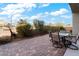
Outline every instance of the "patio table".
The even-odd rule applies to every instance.
[[[59,33],[60,39],[62,39],[62,41],[65,47],[68,48],[68,45],[71,45],[75,47],[75,48],[79,48],[77,46],[73,45],[71,41],[65,38],[69,37],[73,37],[75,35],[70,35],[70,33]]]
[[[60,40],[61,38],[64,45],[65,47],[66,45],[65,46],[66,38],[67,37],[69,36],[69,33],[60,33],[59,31]]]

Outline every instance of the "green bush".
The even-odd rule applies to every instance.
[[[48,26],[44,26],[44,29],[45,33],[49,33],[47,32],[52,31],[52,27],[47,25]]]
[[[23,37],[28,37],[32,35],[31,26],[30,24],[22,24],[18,26],[17,25],[16,29],[19,35]]]
[[[32,32],[31,25],[30,24],[26,22],[26,20],[21,19],[18,23],[16,27],[16,30],[18,34],[18,36],[23,37],[28,37],[32,36]]]
[[[52,31],[55,32],[57,32],[61,30],[65,30],[65,28],[61,26],[54,26],[53,28],[52,26]]]
[[[55,32],[62,30],[65,30],[65,28],[60,26],[52,26],[49,25],[45,26],[45,28],[46,32],[50,31]]]
[[[60,30],[64,30],[66,29],[62,26],[60,26]]]

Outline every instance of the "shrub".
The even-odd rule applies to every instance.
[[[32,35],[31,32],[31,28],[30,30],[31,26],[30,24],[22,24],[18,26],[17,25],[16,29],[19,35],[23,37],[26,37],[27,35],[27,37]]]
[[[52,31],[52,27],[47,25],[47,26],[44,27],[44,29],[45,33],[49,33],[47,32]]]
[[[45,25],[46,29],[44,29],[48,32],[49,31],[56,32],[61,30],[65,30],[65,28],[60,26],[48,26],[50,25],[46,26]]]
[[[55,32],[57,32],[61,30],[65,30],[65,28],[61,26],[54,26],[53,28],[52,26],[52,31]]]
[[[19,36],[20,35],[22,37],[27,37],[32,36],[32,34],[31,25],[28,23],[22,20],[21,20],[17,26],[16,25],[16,29]]]
[[[60,30],[64,30],[66,29],[62,26],[60,26]]]

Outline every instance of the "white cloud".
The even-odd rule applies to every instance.
[[[36,7],[36,4],[30,3],[25,4],[27,3],[21,4],[23,3],[19,4],[9,4],[4,8],[1,9],[6,10],[14,10],[24,8],[29,8]]]
[[[7,12],[5,11],[1,12],[0,13],[2,15],[7,14]]]
[[[30,19],[43,19],[49,16],[51,14],[49,12],[45,12],[43,13],[39,13],[30,17]]]
[[[45,7],[50,5],[47,3],[43,4],[42,7]]]
[[[42,13],[39,13],[39,14],[31,16],[30,19],[40,19],[42,17]]]
[[[31,16],[30,20],[31,19],[37,19],[39,17],[37,16]]]
[[[36,19],[40,19],[40,20],[45,18],[49,16],[51,14],[49,12],[45,12],[43,13],[39,13],[30,17],[30,19],[33,19],[31,20]]]
[[[16,18],[21,17],[21,14],[15,14],[12,18],[12,19],[16,19],[17,20]]]
[[[21,16],[20,19],[23,19],[30,20],[30,17],[28,16]]]
[[[65,18],[63,19],[68,19],[73,17],[70,15],[62,15],[59,17]]]
[[[7,5],[3,8],[1,9],[4,11],[0,12],[0,14],[7,14],[10,15],[8,14],[12,15],[10,14],[21,13],[25,11],[25,10],[29,11],[34,7],[35,9],[36,5],[37,4],[33,4],[32,3],[28,4],[9,4]]]
[[[4,14],[9,15],[13,15],[14,13],[14,16],[17,12],[19,14],[25,11],[23,10],[25,9],[18,9],[14,10],[6,10],[2,12],[0,12],[1,15],[6,15]]]
[[[49,3],[44,3],[40,5],[39,4],[39,8],[44,7],[46,7],[50,5]]]
[[[50,14],[48,13],[50,12],[45,12],[46,15]]]
[[[59,9],[61,10],[51,12],[50,14],[53,16],[57,16],[65,14],[69,11],[68,10],[64,8]]]
[[[33,9],[31,8],[36,8],[36,4],[30,3],[25,4],[27,3],[22,4],[24,3],[19,3],[17,4],[9,4],[2,8],[1,7],[2,11],[1,13],[0,11],[0,15],[7,15],[10,20],[11,16],[13,21],[14,20],[13,22],[18,21],[19,17],[20,19],[22,14],[24,11],[28,12],[26,11],[31,11]]]

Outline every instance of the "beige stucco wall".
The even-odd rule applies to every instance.
[[[74,35],[79,33],[79,14],[77,13],[73,13],[73,25],[72,30]]]

